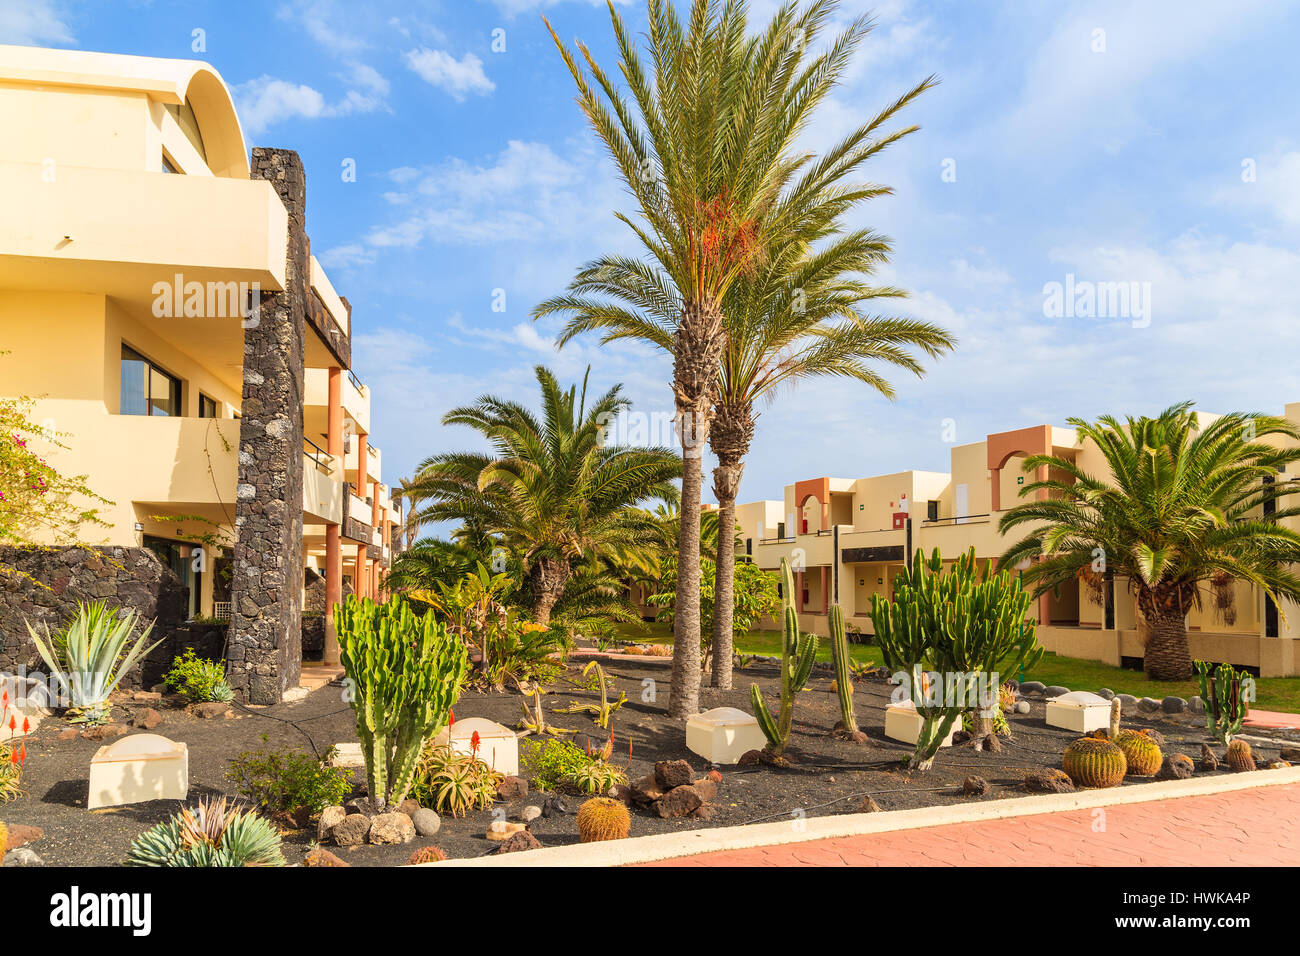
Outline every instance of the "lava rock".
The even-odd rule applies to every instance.
[[[513,833],[493,852],[499,854],[527,851],[542,848],[542,844],[533,834],[526,830]]]
[[[741,755],[737,762],[738,767],[757,765],[762,762],[762,750],[755,749],[748,751]]]
[[[1105,700],[1112,700],[1116,695],[1114,691],[1108,688],[1102,688],[1096,693]]]
[[[684,817],[690,814],[705,802],[698,791],[692,786],[688,784],[675,787],[662,796],[654,805],[656,811],[661,818],[667,819]]]
[[[540,807],[533,805],[527,805],[520,810],[517,817],[518,821],[527,824],[541,817],[542,811]]]
[[[1026,775],[1024,782],[1027,790],[1036,793],[1069,793],[1075,790],[1073,783],[1063,770],[1055,769],[1046,769],[1031,772]]]
[[[1201,715],[1206,712],[1206,706],[1204,700],[1199,696],[1194,696],[1188,699],[1188,708],[1191,713]]]
[[[22,847],[4,855],[1,865],[5,867],[32,867],[45,865],[43,859],[31,849]]]
[[[1046,697],[1053,698],[1061,696],[1070,692],[1069,688],[1059,685],[1052,685],[1045,688],[1043,692]]]
[[[545,819],[557,815],[570,815],[576,813],[577,809],[563,795],[553,794],[543,802],[542,814]]]
[[[133,726],[140,729],[151,730],[159,726],[164,721],[161,715],[156,709],[148,708],[135,714],[132,721]]]
[[[659,788],[665,791],[670,791],[674,788],[691,784],[693,779],[693,771],[690,765],[686,760],[679,759],[668,761],[657,761],[654,766],[654,778]]]
[[[1015,713],[1023,715],[1029,714],[1031,710],[1031,707],[1028,701],[1024,700],[1018,700],[1015,704]]]
[[[960,745],[966,743],[971,740],[972,735],[968,732],[964,730],[957,730],[953,732],[952,739],[954,745]]]
[[[1020,692],[1024,694],[1037,694],[1042,693],[1046,690],[1046,686],[1042,683],[1037,681],[1027,681],[1020,685]]]
[[[348,801],[345,805],[346,811],[350,815],[359,814],[370,818],[376,814],[375,808],[368,797],[358,797]]]
[[[225,718],[229,712],[233,717],[233,712],[228,704],[220,702],[204,702],[189,705],[188,711],[200,719],[212,719]]]
[[[1148,738],[1154,742],[1162,750],[1166,749],[1166,739],[1161,732],[1153,728],[1145,730],[1145,732]]]
[[[17,824],[11,824],[8,828],[8,833],[6,845],[0,848],[0,856],[5,852],[14,850],[40,840],[44,837],[44,830],[37,826]]]
[[[610,798],[617,800],[629,806],[633,804],[631,789],[627,784],[615,784],[610,789],[609,794]]]
[[[1121,693],[1114,698],[1120,701],[1123,713],[1133,713],[1138,704],[1138,698],[1132,695]]]
[[[372,820],[368,839],[371,844],[380,845],[398,845],[412,841],[416,835],[416,830],[410,817],[404,813],[398,812],[378,814]]]
[[[1280,752],[1280,759],[1291,761],[1300,761],[1300,747],[1292,746],[1282,746]]]
[[[525,824],[498,820],[490,824],[486,833],[486,837],[489,841],[498,842],[504,842],[514,835],[526,830]]]
[[[350,847],[363,845],[368,839],[371,828],[371,819],[368,815],[359,813],[348,815],[330,830],[329,835],[338,846]]]
[[[695,781],[690,785],[698,792],[705,803],[709,803],[716,799],[718,788],[716,783],[706,777]]]
[[[422,807],[417,800],[411,798],[407,798],[399,805],[396,812],[402,813],[411,816]]]
[[[972,775],[967,777],[963,783],[963,794],[974,796],[983,796],[987,794],[989,790],[989,786],[988,781],[980,777]]]
[[[125,724],[117,723],[109,723],[84,728],[79,735],[85,740],[98,741],[116,738],[127,733],[129,728]]]
[[[705,803],[695,809],[690,815],[692,819],[710,820],[714,817],[716,810],[715,806],[711,804]]]
[[[318,824],[317,840],[323,842],[329,839],[332,829],[347,818],[346,808],[339,806],[329,806],[322,809]]]
[[[57,736],[57,741],[66,742],[75,739],[79,736],[79,731],[74,727],[70,727],[60,732]]]
[[[1215,771],[1219,769],[1219,761],[1214,751],[1210,748],[1208,744],[1202,743],[1201,750],[1200,766],[1203,771]]]
[[[1192,776],[1194,771],[1194,764],[1190,757],[1182,754],[1171,754],[1165,756],[1161,767],[1157,774],[1157,780],[1167,780],[1186,779]]]
[[[1160,707],[1163,712],[1169,714],[1177,714],[1185,712],[1188,706],[1188,701],[1178,696],[1165,696],[1160,703]]]
[[[441,818],[433,809],[421,808],[411,815],[411,821],[417,833],[423,837],[432,837],[439,831],[441,824]]]
[[[881,812],[881,808],[871,796],[867,795],[859,805],[859,812]]]
[[[721,784],[723,777],[719,770],[713,769],[706,774],[706,778],[716,784]]]
[[[1147,713],[1153,713],[1161,709],[1161,703],[1153,698],[1149,697],[1143,697],[1137,701],[1137,707],[1140,712]]]
[[[528,795],[528,782],[520,776],[506,776],[498,786],[498,799],[507,802],[522,799]]]
[[[347,867],[351,865],[326,849],[318,847],[307,853],[304,859],[304,866],[324,868]]]
[[[666,790],[658,785],[653,774],[649,774],[633,782],[630,788],[631,800],[638,806],[647,806],[655,802],[665,794]]]

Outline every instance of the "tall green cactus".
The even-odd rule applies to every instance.
[[[1231,665],[1224,663],[1216,666],[1204,661],[1194,661],[1200,687],[1201,695],[1206,707],[1207,725],[1210,733],[1220,744],[1227,745],[1233,736],[1239,732],[1248,710],[1248,701],[1253,698],[1253,679],[1247,671],[1238,672]]]
[[[871,613],[876,639],[887,667],[908,675],[912,700],[924,721],[909,767],[920,770],[929,770],[941,743],[962,711],[983,701],[970,701],[982,681],[988,693],[997,693],[999,665],[1010,671],[1034,666],[1044,653],[1034,637],[1035,623],[1026,619],[1032,598],[1009,572],[992,572],[987,562],[978,573],[974,549],[969,550],[945,571],[938,548],[928,560],[918,548],[910,569],[896,586],[892,602],[874,594]],[[925,694],[923,674],[934,671],[943,683],[940,694]]]
[[[841,708],[841,720],[835,729],[841,733],[851,735],[859,733],[855,717],[853,701],[853,683],[843,611],[839,605],[834,605],[829,609],[828,624],[836,676],[836,685]]]
[[[778,717],[774,719],[757,684],[751,685],[751,702],[760,727],[769,741],[767,751],[775,757],[781,757],[787,745],[792,723],[795,698],[805,685],[811,673],[819,641],[814,635],[801,635],[793,599],[794,579],[788,560],[783,558],[781,562],[783,619],[781,674],[781,705]]]
[[[336,614],[341,660],[349,682],[348,687],[366,767],[370,798],[377,811],[392,810],[404,800],[412,783],[424,742],[443,728],[460,692],[469,668],[467,646],[430,613],[418,617],[404,599],[395,596],[383,604],[349,595]]]

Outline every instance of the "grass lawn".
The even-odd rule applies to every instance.
[[[1172,695],[1187,698],[1199,694],[1198,682],[1150,682],[1142,672],[1115,667],[1098,662],[1059,656],[1048,652],[1039,664],[1025,675],[1025,680],[1037,680],[1046,685],[1060,685],[1076,690],[1097,690],[1105,686],[1118,693],[1159,698]],[[1259,709],[1300,714],[1300,677],[1283,678],[1262,678],[1257,681],[1257,699],[1253,705]],[[752,631],[736,640],[736,649],[739,654],[774,656],[780,655],[780,633],[775,631]],[[641,643],[672,643],[668,625],[664,623],[645,624],[645,630],[625,628],[619,636]],[[873,646],[850,645],[850,655],[856,661],[878,665],[883,663],[879,649]],[[830,660],[830,645],[824,639],[818,651],[818,660]]]

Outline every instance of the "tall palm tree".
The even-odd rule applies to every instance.
[[[1298,485],[1277,483],[1279,470],[1300,459],[1300,447],[1278,448],[1264,440],[1272,436],[1300,440],[1300,429],[1281,418],[1236,412],[1213,420],[1202,429],[1190,401],[1169,407],[1156,418],[1130,417],[1123,423],[1108,415],[1093,423],[1071,418],[1081,442],[1092,442],[1105,458],[1110,475],[1091,475],[1065,456],[1039,454],[1024,459],[1025,472],[1047,466],[1048,479],[1026,483],[1020,495],[1037,498],[1010,508],[999,521],[1000,533],[1030,525],[1027,537],[1008,548],[1000,560],[1003,566],[1037,558],[1024,575],[1040,595],[1091,570],[1127,579],[1148,632],[1144,669],[1153,680],[1188,680],[1192,675],[1185,616],[1199,600],[1199,584],[1221,574],[1253,584],[1274,599],[1300,600],[1300,579],[1287,566],[1300,560],[1300,535],[1277,522],[1300,513],[1300,508],[1277,509],[1277,500],[1300,491]]]
[[[703,453],[717,396],[717,371],[727,344],[722,305],[732,284],[763,262],[770,246],[810,217],[833,217],[873,191],[873,186],[847,186],[843,180],[867,158],[907,131],[877,137],[878,127],[930,85],[929,79],[853,132],[817,161],[792,147],[816,109],[840,79],[856,47],[871,27],[867,18],[857,19],[818,54],[816,42],[837,8],[836,0],[815,0],[801,12],[793,1],[782,6],[761,33],[749,35],[744,0],[693,0],[688,23],[681,23],[670,0],[647,0],[651,74],[611,2],[610,14],[629,100],[616,87],[583,44],[577,44],[586,69],[551,29],[552,36],[577,85],[579,104],[614,161],[621,179],[637,203],[633,215],[618,214],[642,243],[647,259],[607,255],[584,267],[565,295],[540,304],[533,317],[571,312],[559,344],[583,332],[599,331],[605,341],[632,337],[653,342],[673,357],[673,390],[678,432],[684,459],[670,715],[683,718],[697,711],[700,676],[699,513]],[[667,322],[651,321],[619,304],[590,299],[602,295],[606,269],[641,273],[651,296],[668,292],[655,286],[666,275],[680,296],[680,309]]]
[[[492,445],[492,453],[458,452],[436,455],[423,462],[407,488],[408,497],[419,508],[418,521],[458,521],[480,538],[486,533],[521,560],[533,620],[546,625],[577,564],[651,530],[639,505],[657,500],[676,501],[675,479],[681,475],[681,460],[669,449],[603,445],[603,425],[630,406],[617,385],[587,406],[585,377],[580,395],[575,386],[563,391],[551,371],[538,365],[535,372],[541,390],[542,414],[540,419],[522,405],[489,395],[481,396],[474,405],[451,410],[442,419],[444,425],[466,425],[478,431]]]

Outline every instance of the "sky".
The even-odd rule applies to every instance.
[[[781,498],[783,485],[825,475],[852,478],[912,469],[948,472],[950,449],[997,431],[1108,414],[1149,414],[1188,398],[1207,411],[1281,411],[1300,396],[1296,281],[1300,274],[1300,4],[1274,0],[1103,2],[946,2],[842,0],[840,22],[870,11],[877,20],[841,86],[805,133],[800,148],[819,151],[931,73],[942,79],[899,120],[922,127],[869,165],[865,176],[894,190],[853,213],[848,223],[891,236],[895,255],[877,277],[912,293],[888,312],[938,322],[960,341],[921,378],[891,370],[898,397],[892,403],[858,383],[825,379],[803,382],[762,408],[739,499]],[[443,412],[487,392],[536,404],[535,364],[548,364],[565,381],[579,381],[589,365],[593,389],[621,383],[638,413],[671,416],[671,360],[648,347],[581,339],[555,350],[559,321],[531,322],[531,307],[563,289],[579,265],[604,252],[637,252],[630,233],[612,214],[631,205],[573,100],[574,86],[543,26],[544,13],[564,40],[585,40],[603,66],[615,67],[608,11],[590,0],[455,0],[391,3],[318,0],[191,2],[0,0],[0,41],[208,61],[231,86],[249,144],[295,149],[308,174],[307,231],[337,290],[352,302],[354,371],[372,390],[372,441],[384,450],[385,479],[394,484],[432,453],[476,447],[472,432],[439,424]],[[636,32],[644,28],[644,2],[628,0],[617,7]],[[776,3],[753,0],[750,19],[765,22]]]

